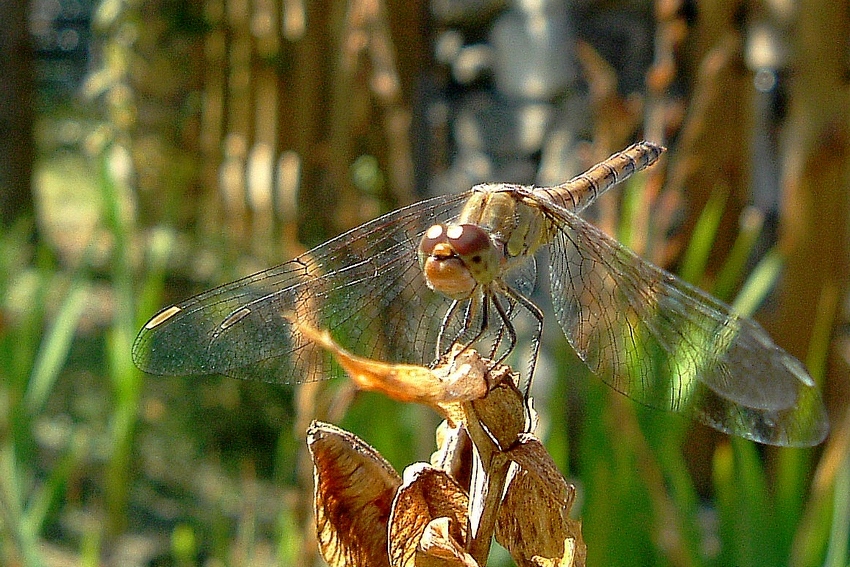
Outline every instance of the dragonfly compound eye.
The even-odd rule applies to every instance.
[[[477,225],[469,224],[452,225],[446,229],[446,235],[450,246],[461,259],[479,283],[487,284],[497,277],[500,266],[501,256],[485,230]]]

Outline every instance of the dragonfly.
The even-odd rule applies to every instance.
[[[500,361],[513,351],[518,341],[513,318],[523,312],[534,322],[530,373],[536,356],[545,316],[530,295],[546,277],[555,319],[575,353],[596,376],[617,391],[646,406],[684,415],[716,429],[762,443],[784,446],[811,446],[823,441],[829,429],[819,390],[801,362],[777,346],[762,327],[711,296],[640,257],[578,215],[607,190],[656,162],[666,149],[645,140],[626,148],[560,186],[540,187],[501,183],[480,184],[462,193],[435,197],[392,211],[328,241],[287,262],[205,292],[158,312],[141,330],[133,346],[133,360],[143,372],[160,375],[221,375],[288,385],[340,375],[341,369],[298,331],[297,321],[330,331],[340,345],[361,356],[384,361],[429,365],[453,346],[485,344]]]

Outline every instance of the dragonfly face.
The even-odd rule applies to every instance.
[[[820,443],[829,427],[819,392],[802,364],[777,346],[757,323],[737,316],[728,306],[642,259],[577,215],[603,191],[658,160],[664,148],[643,141],[622,151],[561,186],[541,188],[488,183],[461,194],[436,197],[384,215],[283,264],[193,297],[152,317],[134,343],[133,359],[143,371],[164,375],[221,374],[246,379],[291,383],[329,377],[338,371],[327,355],[317,361],[313,346],[292,324],[293,318],[331,332],[338,343],[358,355],[378,360],[428,365],[455,343],[470,344],[487,337],[503,359],[517,343],[511,317],[521,308],[539,322],[532,343],[542,330],[543,314],[510,277],[529,265],[536,274],[533,252],[547,246],[549,262],[540,272],[548,277],[555,318],[573,349],[595,374],[614,389],[647,406],[683,414],[719,430],[765,443],[798,446]]]
[[[443,294],[452,299],[461,300],[470,297],[478,285],[489,285],[499,274],[500,268],[504,261],[504,256],[492,242],[488,233],[478,226],[469,224],[450,225],[438,224],[428,228],[420,243],[419,250],[420,265],[427,284],[433,290]]]

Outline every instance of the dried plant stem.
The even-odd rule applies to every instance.
[[[466,549],[480,565],[485,565],[488,557],[511,462],[504,452],[500,451],[489,437],[479,422],[474,421],[467,426],[473,442],[472,479],[470,485],[469,516],[469,541]]]

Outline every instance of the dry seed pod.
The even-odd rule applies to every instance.
[[[445,472],[424,463],[414,463],[405,470],[403,484],[399,489],[393,504],[389,527],[389,547],[390,563],[392,567],[412,567],[425,560],[424,555],[444,559],[451,559],[455,551],[462,552],[466,539],[468,497],[460,485]],[[432,523],[439,518],[446,518],[436,524]],[[426,541],[423,547],[423,535],[427,533]],[[457,557],[463,558],[462,553]]]
[[[353,435],[328,425],[313,423],[308,439],[316,468],[317,535],[322,554],[331,566],[388,565],[395,567],[476,567],[485,565],[493,532],[520,567],[569,567],[585,565],[586,551],[580,531],[580,522],[569,518],[575,489],[567,483],[539,441],[528,431],[536,426],[536,414],[514,384],[516,376],[506,365],[494,366],[472,349],[456,350],[435,369],[386,363],[356,357],[336,346],[328,334],[300,325],[300,330],[333,354],[360,387],[380,391],[397,399],[427,404],[444,415],[451,426],[443,428],[438,452],[432,457],[437,467],[420,462],[405,469],[404,483],[375,450]]]
[[[518,444],[507,453],[519,469],[511,480],[500,507],[496,533],[496,540],[506,548],[520,567],[531,567],[547,565],[584,567],[586,557],[586,547],[582,539],[580,521],[568,518],[575,496],[575,488],[567,483],[539,440],[528,434],[521,436]]]
[[[322,556],[331,567],[369,567],[389,565],[387,554],[387,528],[392,502],[401,479],[388,462],[376,451],[354,435],[329,424],[313,422],[308,430],[308,444],[314,464],[315,504],[317,536]]]

